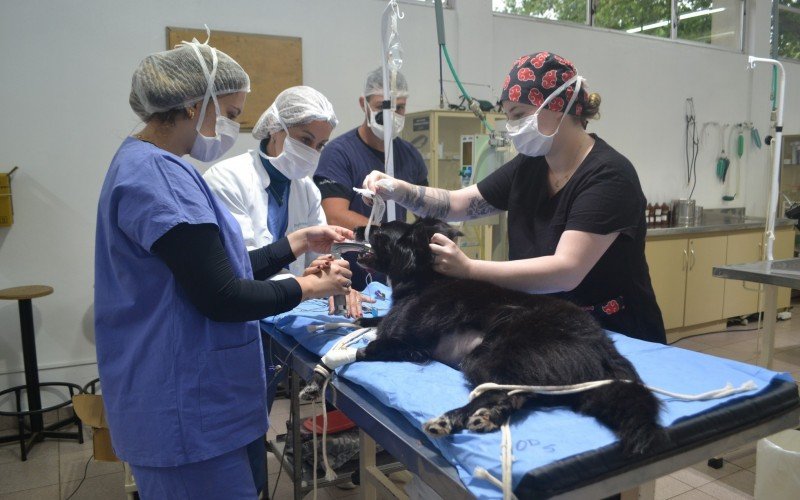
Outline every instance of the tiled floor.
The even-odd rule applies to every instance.
[[[91,430],[86,430],[86,442],[82,445],[72,441],[47,441],[35,447],[26,462],[20,462],[18,446],[12,444],[0,446],[0,499],[14,500],[33,499],[39,500],[64,499],[72,493],[78,485],[88,460],[87,478],[72,499],[85,499],[120,500],[125,499],[122,468],[120,464],[89,461],[92,452]],[[753,497],[756,465],[755,448],[755,444],[724,454],[724,468],[715,470],[702,463],[661,478],[656,483],[656,499],[696,500],[709,499],[727,500]],[[730,331],[678,341],[677,346],[718,356],[755,363],[758,355],[758,339],[755,331]],[[800,380],[800,310],[791,320],[777,323],[774,370],[791,372],[796,380]],[[276,487],[279,469],[277,459],[269,455],[270,492],[275,491],[274,499],[280,500],[291,498],[291,485],[284,470]],[[270,437],[283,432],[288,415],[288,401],[278,400],[271,416]],[[359,489],[343,490],[333,487],[318,491],[317,499],[353,498],[359,494]],[[310,414],[311,408],[307,406],[302,411]],[[755,328],[751,325],[739,328]]]

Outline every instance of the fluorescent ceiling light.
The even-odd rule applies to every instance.
[[[727,9],[721,7],[719,8],[715,8],[686,13],[679,16],[679,20],[681,20],[718,13]],[[669,25],[669,21],[660,21],[655,23],[626,30],[627,33],[636,33],[662,27]]]

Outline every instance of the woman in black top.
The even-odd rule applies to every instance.
[[[509,121],[506,129],[520,155],[477,184],[455,191],[415,186],[389,177],[380,172],[373,172],[364,180],[364,186],[420,214],[458,222],[508,211],[509,262],[471,260],[452,241],[438,233],[431,241],[436,270],[446,275],[487,281],[513,289],[558,295],[591,311],[604,328],[637,338],[664,343],[666,339],[661,313],[655,298],[644,253],[646,231],[645,200],[635,169],[629,161],[600,138],[585,131],[588,119],[598,116],[600,95],[587,93],[573,63],[552,53],[542,52],[518,58],[505,80],[501,102]]]

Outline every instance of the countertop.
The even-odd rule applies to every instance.
[[[718,277],[772,285],[791,288],[800,288],[800,258],[769,261],[761,261],[750,263],[713,267],[713,276]]]
[[[757,217],[742,217],[722,215],[720,216],[704,218],[703,222],[699,225],[686,227],[652,228],[647,230],[647,237],[654,237],[680,235],[748,230],[763,229],[765,225],[765,219]],[[796,221],[792,219],[787,219],[781,218],[776,221],[776,228],[792,227]]]

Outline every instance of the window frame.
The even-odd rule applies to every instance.
[[[395,0],[400,4],[423,6],[434,7],[434,2],[437,0]],[[440,0],[444,9],[454,9],[454,4],[455,0]],[[378,0],[384,3],[386,3],[386,0]]]
[[[770,52],[772,58],[784,61],[800,63],[800,57],[796,58],[780,55],[778,45],[780,32],[779,31],[780,25],[779,20],[781,11],[790,12],[794,14],[800,15],[800,8],[784,5],[781,4],[779,0],[772,0],[772,34]]]
[[[572,27],[579,27],[627,36],[634,36],[645,37],[652,40],[657,40],[694,46],[737,53],[744,53],[747,34],[747,8],[751,0],[740,0],[739,28],[737,49],[680,38],[677,37],[678,23],[678,0],[670,0],[670,37],[657,36],[639,32],[635,33],[629,33],[623,30],[595,26],[595,15],[598,6],[603,0],[585,0],[587,7],[587,17],[584,23],[551,19],[540,17],[495,11],[493,6],[492,10],[493,16],[530,20],[536,22],[542,22]]]

